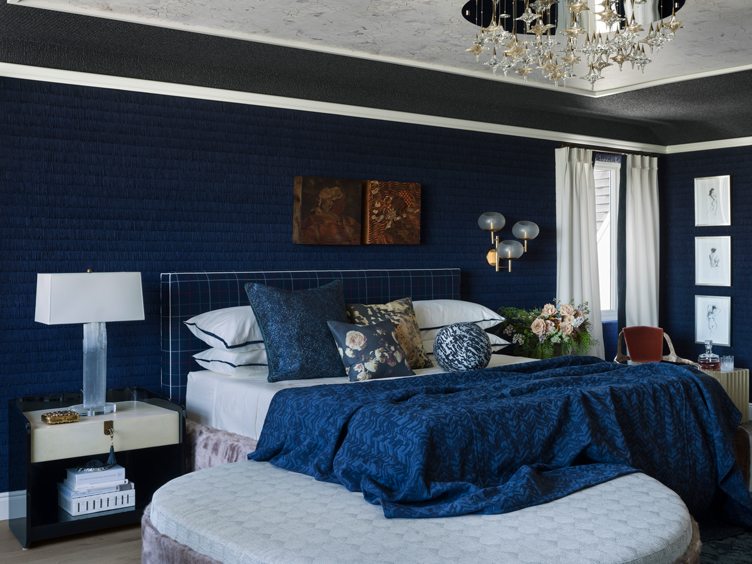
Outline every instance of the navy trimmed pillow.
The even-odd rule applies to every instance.
[[[435,358],[440,367],[447,371],[457,371],[472,370],[484,368],[488,365],[492,353],[490,340],[488,335],[484,330],[474,323],[456,323],[443,328],[437,333],[433,349]]]
[[[333,321],[329,321],[328,326],[337,344],[338,350],[350,381],[358,381],[382,378],[413,375],[414,373],[407,364],[405,351],[400,345],[397,340],[395,325],[390,321],[385,321],[371,325],[357,325]]]
[[[343,373],[342,363],[327,324],[327,320],[347,321],[342,281],[336,280],[317,288],[293,291],[271,287],[257,283],[247,283],[245,288],[260,328],[266,348],[269,370],[268,381],[273,382],[288,380],[341,377]]]
[[[244,368],[259,367],[267,367],[267,357],[265,348],[254,350],[238,352],[221,348],[211,348],[193,355],[193,357],[202,368],[218,373],[233,375],[242,372]]]

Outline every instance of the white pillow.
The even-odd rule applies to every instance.
[[[238,351],[264,349],[263,337],[252,309],[249,305],[219,309],[206,312],[193,317],[185,322],[190,331],[198,338],[213,348],[220,348]]]
[[[242,374],[249,367],[267,367],[267,357],[265,349],[259,349],[248,351],[232,351],[221,348],[212,348],[193,355],[194,358],[199,365],[204,368],[218,373],[234,375]]]
[[[495,326],[504,321],[503,317],[496,312],[482,305],[460,300],[438,299],[436,300],[428,300],[414,301],[413,305],[420,330],[424,348],[429,353],[433,351],[433,344],[436,335],[441,328],[457,323],[466,322],[475,323],[484,330]],[[489,334],[494,352],[510,343],[498,336]]]

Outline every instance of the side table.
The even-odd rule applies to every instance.
[[[11,490],[24,492],[11,500],[9,526],[24,548],[41,541],[108,528],[139,523],[144,510],[154,492],[166,482],[185,473],[183,443],[185,423],[183,408],[145,390],[134,388],[108,391],[107,401],[116,402],[117,412],[82,418],[76,423],[48,425],[41,421],[41,413],[62,409],[82,402],[81,393],[19,398],[10,402],[9,411],[10,448],[9,473]],[[58,484],[64,480],[68,468],[82,466],[94,459],[104,462],[109,454],[110,438],[105,433],[105,426],[113,427],[115,453],[118,463],[125,468],[127,478],[135,484],[136,506],[76,516],[72,516],[58,507]]]
[[[742,415],[741,423],[745,423],[749,421],[749,404],[750,374],[749,369],[735,369],[734,371],[728,372],[712,371],[708,370],[704,372],[720,382],[720,383]]]

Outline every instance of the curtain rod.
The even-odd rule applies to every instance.
[[[605,148],[596,146],[567,143],[562,143],[559,147],[563,148],[567,147],[572,148],[580,148],[592,150],[598,152],[627,156],[625,155],[632,155],[651,156],[657,157],[662,155],[656,153],[642,152],[638,151],[632,152],[628,152],[611,148]]]

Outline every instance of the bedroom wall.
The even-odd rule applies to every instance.
[[[705,349],[703,345],[694,343],[695,295],[712,295],[731,296],[731,347],[714,346],[714,351],[721,355],[734,354],[736,366],[752,368],[750,344],[752,337],[752,297],[749,274],[752,262],[752,147],[737,148],[670,155],[663,158],[660,166],[662,239],[661,250],[662,262],[661,323],[671,336],[679,355],[694,359]],[[732,287],[694,286],[694,236],[710,236],[730,234],[732,246]],[[732,225],[728,227],[694,227],[694,178],[731,174],[731,199]]]
[[[159,388],[159,275],[161,271],[437,267],[462,267],[464,297],[497,309],[501,305],[538,306],[555,296],[554,143],[549,142],[309,113],[0,78],[0,279],[3,290],[0,294],[0,460],[7,460],[7,401],[18,396],[79,389],[81,382],[81,326],[44,326],[33,321],[37,272],[136,270],[143,273],[146,321],[109,324],[109,385]],[[422,242],[420,246],[347,247],[301,246],[291,244],[292,185],[295,174],[414,181],[423,185]],[[538,222],[543,232],[513,273],[496,273],[482,262],[489,240],[476,226],[477,215],[486,210],[502,211],[510,224],[522,218]],[[0,492],[7,489],[6,464],[0,471]]]

